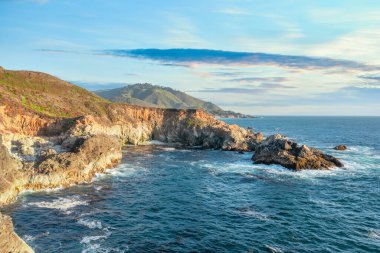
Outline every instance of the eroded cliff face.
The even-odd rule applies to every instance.
[[[13,229],[13,224],[11,218],[7,216],[0,213],[0,252],[8,253],[33,253],[34,251],[20,238],[16,234]]]
[[[103,173],[106,169],[111,168],[120,161],[122,156],[121,149],[121,143],[118,138],[104,135],[89,136],[77,138],[72,142],[66,142],[66,146],[61,146],[64,141],[60,138],[55,138],[45,139],[40,137],[0,136],[0,207],[14,201],[19,193],[25,190],[39,190],[56,188],[61,187],[67,187],[74,184],[87,183],[93,179],[96,173]],[[0,252],[33,252],[13,231],[13,225],[10,218],[0,213]],[[6,141],[3,145],[3,139]]]
[[[70,185],[90,182],[97,173],[101,173],[117,164],[121,159],[121,144],[130,144],[137,145],[153,140],[190,147],[198,147],[231,150],[252,150],[262,137],[235,125],[231,126],[217,120],[201,110],[170,110],[122,105],[107,105],[107,116],[86,115],[72,118],[57,118],[21,110],[16,110],[4,104],[0,109],[0,206],[13,202],[18,194],[25,190],[39,190],[70,186]],[[17,245],[19,237],[9,237]]]
[[[107,105],[107,117],[99,117],[92,115],[86,115],[74,118],[53,118],[30,113],[20,114],[12,110],[7,106],[0,107],[0,133],[16,135],[35,136],[51,136],[58,135],[85,136],[103,134],[115,136],[119,138],[126,144],[138,145],[150,140],[155,140],[170,143],[179,143],[185,146],[200,146],[206,148],[213,148],[229,150],[252,150],[255,144],[264,137],[260,134],[256,134],[235,125],[230,125],[218,120],[201,110],[184,110],[149,108],[116,104]]]
[[[234,125],[229,125],[221,121],[217,120],[210,115],[201,110],[170,110],[151,108],[142,108],[123,105],[120,105],[112,110],[110,115],[112,120],[111,124],[105,124],[98,118],[91,116],[87,116],[79,118],[68,132],[69,135],[77,136],[82,135],[107,134],[119,137],[124,143],[129,144],[138,145],[150,140],[155,140],[168,143],[177,143],[187,147],[199,146],[205,148],[211,148],[229,150],[253,150],[256,143],[261,141],[263,136]]]

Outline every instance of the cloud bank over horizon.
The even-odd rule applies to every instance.
[[[302,56],[262,53],[242,52],[218,50],[206,49],[177,48],[167,49],[159,49],[151,48],[149,49],[134,49],[126,50],[122,49],[104,50],[99,51],[99,54],[102,54],[111,56],[126,57],[158,61],[164,64],[176,64],[180,63],[184,66],[189,66],[201,64],[223,65],[234,66],[276,65],[279,66],[300,69],[317,69],[340,68],[351,70],[358,70],[369,71],[380,70],[380,67],[369,65],[354,61],[334,59],[330,58]]]

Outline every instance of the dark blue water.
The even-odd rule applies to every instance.
[[[316,171],[290,172],[278,166],[253,165],[250,160],[251,154],[239,154],[235,152],[178,150],[160,147],[129,147],[125,149],[123,163],[108,175],[100,176],[91,185],[82,185],[59,191],[24,194],[16,203],[4,210],[13,217],[17,233],[23,237],[37,252],[380,252],[380,118],[318,117],[265,117],[255,119],[225,120],[245,127],[250,126],[267,134],[278,132],[285,134],[299,141],[322,149],[342,159],[347,168],[328,171]],[[350,148],[346,151],[335,151],[330,148],[338,144],[345,144]]]

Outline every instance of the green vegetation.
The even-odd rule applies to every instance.
[[[186,93],[166,87],[156,86],[144,83],[146,84],[137,84],[115,89],[94,91],[96,92],[94,93],[112,102],[125,103],[142,106],[167,108],[182,109],[202,109],[209,113],[220,116],[226,116],[245,117],[246,115],[223,110],[215,104],[198,99],[188,95]]]
[[[198,118],[187,118],[185,122],[185,123],[188,128],[193,127],[199,126],[203,126],[205,122]]]
[[[81,115],[90,114],[101,116],[107,115],[107,107],[110,102],[84,89],[49,75],[42,73],[26,71],[11,71],[5,70],[0,72],[0,104],[9,104],[15,110],[18,108],[24,108],[30,111],[53,117],[61,117],[65,118],[72,117],[76,117]]]

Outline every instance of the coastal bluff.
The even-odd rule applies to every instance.
[[[84,89],[44,73],[25,71],[12,71],[0,69],[0,207],[12,203],[20,193],[26,190],[40,190],[67,187],[77,184],[90,182],[97,173],[102,173],[118,164],[122,158],[122,145],[140,145],[150,141],[157,141],[187,148],[220,149],[228,151],[254,152],[259,154],[268,149],[271,144],[262,134],[217,120],[211,115],[199,109],[169,109],[141,107],[119,103],[111,103]],[[13,226],[10,217],[0,214],[1,229],[0,240],[0,252],[33,252],[13,231]],[[274,161],[257,161],[266,164],[277,163]],[[310,169],[306,165],[301,169]],[[334,165],[328,164],[325,169]]]

